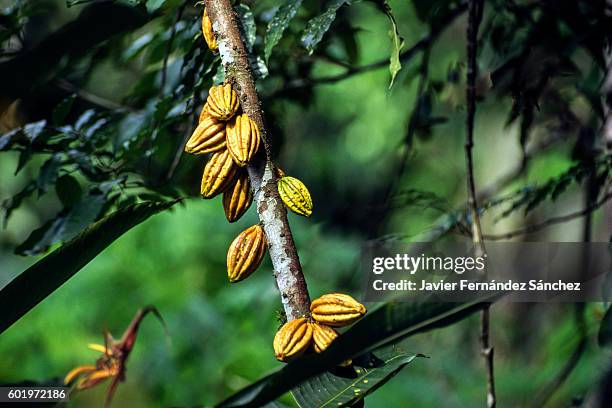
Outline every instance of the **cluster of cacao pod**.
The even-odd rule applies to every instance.
[[[201,196],[207,200],[223,192],[222,204],[228,222],[235,222],[245,213],[252,204],[253,196],[248,174],[245,167],[258,151],[260,143],[260,134],[257,124],[246,115],[238,112],[240,106],[237,94],[232,88],[231,83],[212,87],[209,91],[209,96],[200,116],[199,123],[185,147],[185,152],[197,155],[211,153],[210,158],[204,169],[201,184]],[[259,266],[265,253],[266,245],[266,238],[261,225],[255,225],[246,229],[234,239],[227,253],[227,264],[229,281],[233,283],[245,279]]]
[[[341,327],[349,325],[361,318],[366,312],[366,308],[349,295],[337,293],[330,293],[322,296],[312,302],[310,308],[310,315],[287,322],[276,333],[273,344],[275,354],[278,360],[287,361],[299,356],[311,350],[321,354],[340,335],[333,327]]]
[[[253,194],[245,167],[258,151],[260,143],[260,134],[257,124],[246,115],[239,112],[240,106],[237,93],[233,89],[231,84],[224,84],[210,88],[208,97],[199,118],[199,123],[185,146],[185,152],[198,155],[211,153],[211,156],[204,169],[201,184],[201,194],[203,198],[209,199],[223,193],[222,205],[228,222],[235,222],[249,209],[253,200]],[[265,253],[266,239],[261,225],[254,225],[240,233],[231,244],[227,254],[228,275],[230,282],[237,282],[246,278],[259,266]]]
[[[201,196],[207,200],[223,192],[223,207],[228,222],[235,222],[248,210],[253,200],[253,194],[245,167],[258,151],[261,137],[257,124],[246,115],[239,112],[240,106],[237,93],[233,90],[230,83],[212,87],[209,91],[209,96],[200,116],[198,125],[186,145],[185,152],[193,154],[212,154],[204,169],[201,186]],[[347,326],[366,314],[366,308],[350,296],[336,293],[332,293],[321,297],[312,302],[309,316],[290,321],[284,324],[276,334],[273,345],[277,359],[284,361],[298,356],[311,349],[320,354],[340,335],[333,327]],[[266,252],[267,240],[262,225],[256,224],[243,231],[232,241],[227,253],[227,269],[229,281],[233,283],[244,280],[254,272],[261,263]],[[307,187],[299,179],[288,176],[280,169],[276,167],[279,195],[286,207],[298,215],[309,217],[313,210],[313,202]],[[210,50],[217,53],[218,45],[210,19],[205,8],[202,19],[202,33]]]
[[[278,188],[280,196],[286,206],[296,214],[308,217],[312,214],[313,204],[311,196],[305,185],[297,178],[285,176],[283,170],[277,169],[277,174],[279,179],[278,184]],[[212,29],[212,24],[205,7],[203,14],[202,21],[202,30],[203,36],[210,50],[214,52],[218,51],[218,44],[214,33]],[[226,208],[226,198],[224,194],[224,208]],[[228,205],[231,200],[228,196]],[[202,115],[199,122],[202,123]],[[214,140],[209,143],[215,144]],[[215,132],[214,128],[211,132]]]
[[[208,97],[200,115],[198,125],[185,145],[185,152],[197,155],[212,154],[204,169],[201,184],[201,194],[203,198],[210,199],[223,192],[223,205],[226,216],[229,222],[235,222],[246,212],[252,203],[253,197],[245,167],[258,151],[260,144],[260,133],[257,124],[245,114],[239,114],[240,105],[237,94],[230,84],[223,84],[210,88]]]

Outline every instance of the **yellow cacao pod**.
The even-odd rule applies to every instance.
[[[277,359],[281,361],[287,361],[304,353],[310,346],[312,340],[313,330],[307,319],[308,318],[299,318],[285,323],[275,335],[273,343],[274,351]]]
[[[236,164],[242,167],[247,165],[259,148],[260,142],[260,133],[257,124],[249,118],[246,114],[238,115],[227,124],[226,132],[227,146],[230,153]]]
[[[193,154],[202,154],[214,152],[222,149],[226,146],[225,123],[217,121],[209,115],[206,115],[200,122],[185,146],[185,152]]]
[[[208,117],[212,117],[211,116],[208,111],[208,105],[206,102],[203,107],[199,116],[199,120],[198,122],[200,123]]]
[[[238,235],[231,244],[228,250],[227,257],[227,266],[228,276],[231,283],[238,282],[245,279],[253,273],[261,263],[266,250],[267,243],[264,231],[261,225],[257,224],[248,228]]]
[[[214,51],[218,51],[218,45],[214,33],[212,29],[212,24],[207,12],[205,7],[202,20],[202,29],[203,35],[208,46],[210,50]]]
[[[226,121],[230,119],[235,114],[239,107],[239,102],[237,93],[232,88],[231,84],[224,84],[222,85],[214,86],[210,88],[207,100],[206,107],[207,112],[217,120]]]
[[[333,327],[339,327],[348,325],[354,322],[363,316],[366,312],[366,308],[349,295],[337,293],[330,293],[322,296],[311,303],[311,316],[316,322]]]
[[[284,176],[278,182],[278,190],[281,198],[287,207],[296,214],[308,217],[312,214],[313,204],[311,196],[307,188],[301,181],[294,177]]]
[[[339,336],[339,333],[331,327],[313,322],[315,323],[311,323],[313,331],[313,340],[314,348],[315,352],[320,353],[327,349],[330,344]]]
[[[201,194],[203,198],[211,198],[225,190],[232,182],[238,168],[233,162],[226,148],[213,154],[204,169],[201,185]]]
[[[237,221],[248,209],[251,205],[253,200],[253,194],[251,190],[248,174],[245,170],[241,170],[233,184],[224,191],[222,200],[225,214],[227,219],[230,223]]]

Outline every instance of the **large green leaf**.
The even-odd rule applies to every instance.
[[[282,6],[278,8],[268,25],[267,31],[265,37],[264,57],[266,62],[267,62],[272,52],[273,48],[277,45],[290,22],[294,17],[302,3],[302,0],[287,0]]]
[[[277,398],[309,378],[322,373],[346,360],[380,347],[388,345],[415,334],[450,325],[462,319],[475,311],[482,309],[487,304],[500,296],[496,294],[488,297],[467,303],[442,303],[425,300],[420,302],[400,303],[390,302],[371,312],[341,336],[323,353],[302,358],[285,366],[276,372],[261,379],[240,391],[219,404],[220,407],[257,407]]]
[[[310,408],[348,406],[352,406],[383,385],[417,357],[414,353],[408,353],[393,346],[376,352],[376,359],[371,359],[367,367],[359,367],[354,370],[354,375],[341,376],[326,372],[305,381],[291,392],[301,408]]]
[[[36,305],[56,290],[114,241],[133,227],[139,224],[158,212],[169,208],[178,201],[170,202],[151,202],[133,205],[117,211],[90,226],[79,235],[39,261],[18,276],[0,291],[0,334]]]
[[[307,25],[301,37],[302,44],[307,50],[311,55],[318,44],[319,44],[325,34],[329,29],[336,16],[337,10],[343,5],[349,1],[345,0],[333,0],[332,2],[326,11],[320,15],[308,21]]]
[[[271,401],[271,402],[261,407],[264,408],[289,408],[288,406],[281,403],[277,401]]]

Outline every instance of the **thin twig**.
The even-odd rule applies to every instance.
[[[612,35],[608,34],[604,39],[603,58],[605,62],[606,70],[601,88],[601,95],[604,115],[603,120],[602,137],[604,144],[608,151],[612,152]],[[612,0],[607,0],[605,6],[604,15],[604,19],[612,20]]]
[[[160,89],[160,96],[163,95],[167,79],[167,68],[169,57],[172,51],[173,43],[176,36],[177,29],[177,25],[181,19],[183,14],[186,7],[190,0],[184,0],[180,7],[178,8],[176,17],[174,22],[169,40],[168,40],[166,52],[163,61],[163,65],[161,74]]]
[[[468,206],[471,213],[472,237],[475,246],[476,256],[486,256],[486,250],[483,239],[480,221],[474,176],[473,150],[474,144],[474,125],[476,109],[476,97],[477,55],[478,29],[481,21],[484,4],[484,0],[470,0],[468,8],[467,51],[467,57],[468,61],[466,94],[467,100],[466,138],[465,148],[467,172]],[[480,334],[481,352],[485,361],[487,392],[486,404],[490,408],[494,408],[496,404],[494,373],[494,351],[490,341],[490,310],[488,306],[483,309],[481,316]]]
[[[467,74],[466,96],[467,102],[466,137],[465,149],[467,172],[468,204],[468,208],[471,213],[471,218],[473,238],[477,250],[482,252],[478,256],[484,255],[485,251],[484,245],[482,242],[482,232],[480,222],[476,192],[474,174],[473,152],[474,142],[474,127],[476,108],[476,86],[477,68],[476,64],[478,29],[480,21],[479,17],[483,4],[482,0],[470,0],[469,7],[468,39],[467,44],[468,65]]]
[[[584,209],[561,216],[553,217],[541,222],[525,226],[509,232],[498,234],[484,235],[484,240],[507,240],[517,236],[532,233],[556,224],[562,223],[588,215],[603,205],[612,198],[612,192],[608,192],[598,201],[585,207]]]
[[[310,298],[291,231],[288,223],[286,210],[278,194],[277,179],[275,168],[271,159],[270,140],[264,120],[263,110],[256,91],[254,79],[249,62],[249,56],[241,35],[237,19],[229,0],[206,0],[206,10],[212,22],[227,80],[233,84],[240,98],[242,110],[258,125],[265,149],[250,162],[247,168],[259,217],[267,237],[269,253],[274,269],[274,274],[288,321],[304,316],[309,312]]]
[[[80,88],[68,81],[60,78],[55,81],[58,87],[66,91],[76,94],[79,98],[92,104],[108,110],[122,110],[130,112],[134,112],[136,110],[131,107],[119,104],[119,103],[107,99]]]

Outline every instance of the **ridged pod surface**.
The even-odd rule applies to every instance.
[[[229,222],[235,222],[246,212],[251,205],[253,200],[253,194],[251,190],[248,174],[245,170],[240,170],[233,184],[224,191],[223,196],[223,206],[226,217]]]
[[[308,217],[312,214],[313,204],[311,196],[307,188],[301,181],[296,178],[288,176],[283,176],[278,182],[278,190],[281,198],[287,207],[296,214]]]
[[[340,327],[348,325],[354,322],[363,316],[366,312],[366,308],[349,295],[337,293],[330,293],[322,296],[311,303],[310,309],[312,318],[317,322],[326,325],[334,327]]]
[[[230,245],[227,254],[227,265],[228,277],[231,283],[235,283],[245,279],[253,273],[261,263],[266,250],[267,243],[264,231],[261,225],[257,224],[248,228],[239,234]]]
[[[214,152],[222,149],[226,146],[225,123],[217,121],[209,115],[205,115],[196,128],[185,146],[185,152],[193,154],[202,154]]]
[[[230,185],[233,180],[238,167],[234,163],[226,148],[224,150],[213,153],[210,159],[204,169],[201,185],[201,194],[203,198],[211,198],[225,190]]]
[[[206,108],[207,112],[217,120],[226,121],[230,119],[237,111],[239,107],[239,102],[237,93],[232,88],[231,84],[224,84],[222,85],[214,86],[209,89],[209,94],[207,99]]]
[[[212,29],[212,24],[205,7],[202,19],[202,29],[203,35],[208,46],[212,51],[218,51],[218,45],[214,33]]]
[[[199,116],[199,122],[201,122],[207,117],[211,115],[208,112],[208,105],[206,102],[203,107]]]
[[[339,333],[334,329],[328,326],[320,324],[315,322],[311,323],[313,330],[313,343],[315,352],[320,353],[327,349],[330,344],[339,336]]]
[[[306,318],[299,318],[285,323],[276,334],[273,343],[274,351],[277,359],[281,361],[287,361],[304,353],[310,346],[312,340],[313,330],[311,325]]]
[[[253,157],[259,148],[260,142],[260,132],[256,123],[249,118],[245,113],[237,116],[228,122],[226,130],[227,147],[235,162],[241,167],[246,166]]]

